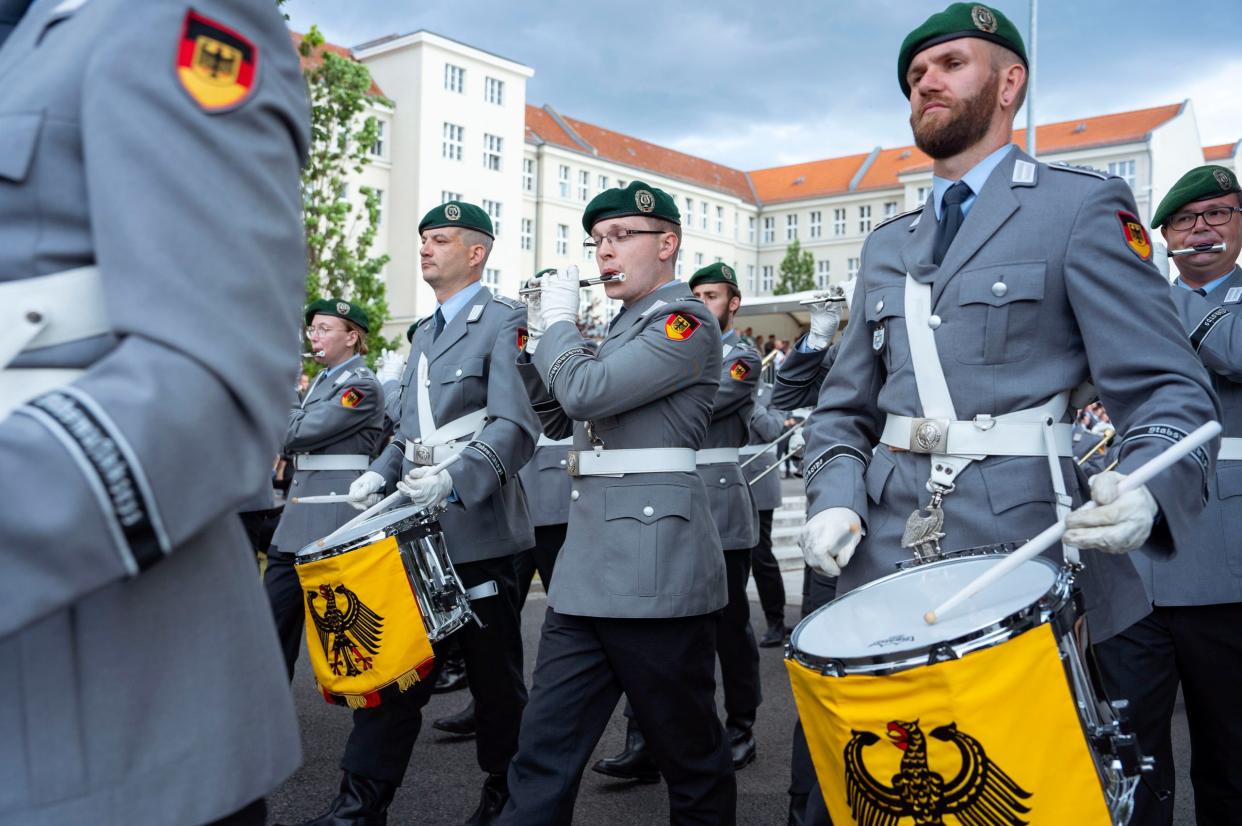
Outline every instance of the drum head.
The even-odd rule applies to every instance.
[[[376,535],[385,536],[398,532],[407,522],[423,520],[425,513],[425,509],[412,505],[408,505],[379,513],[336,537],[330,545],[320,546],[318,540],[308,544],[298,553],[298,557],[329,555],[334,552],[352,548],[369,541]]]
[[[801,622],[790,638],[794,652],[818,659],[882,661],[897,660],[939,644],[968,639],[999,624],[1012,615],[1039,602],[1057,583],[1060,569],[1048,559],[1038,558],[1023,563],[1020,567],[954,609],[935,625],[927,625],[922,617],[1005,557],[983,556],[947,560],[905,570],[864,585],[818,609]]]

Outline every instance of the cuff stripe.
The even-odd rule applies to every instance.
[[[548,372],[547,385],[553,396],[555,396],[554,387],[557,376],[571,357],[578,356],[585,356],[590,357],[594,355],[588,348],[582,347],[574,347],[562,353],[555,359]]]
[[[1208,313],[1191,334],[1190,341],[1196,352],[1199,350],[1203,340],[1220,321],[1230,312],[1223,307],[1217,307]]]
[[[805,470],[805,484],[808,486],[818,473],[833,460],[843,457],[857,460],[865,469],[868,463],[867,457],[860,451],[850,446],[841,444],[833,446],[816,458]]]
[[[508,477],[504,465],[496,451],[489,444],[476,440],[467,444],[466,448],[475,450],[489,462],[497,476],[501,487],[506,483]]]

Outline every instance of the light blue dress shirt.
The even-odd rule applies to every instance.
[[[961,180],[965,182],[971,190],[971,195],[964,200],[961,205],[963,217],[967,215],[988,177],[1014,147],[1010,144],[1000,148],[986,157],[964,175]],[[956,181],[934,175],[933,180],[933,199],[936,218],[940,220],[944,194]]]
[[[1234,273],[1232,268],[1223,275],[1205,284],[1201,288],[1205,293],[1209,293],[1229,278]],[[1184,283],[1180,277],[1174,282],[1179,286],[1184,289],[1193,291],[1195,289]]]
[[[475,295],[483,286],[481,281],[475,281],[460,290],[436,308],[444,317],[445,327],[468,304],[469,304]]]

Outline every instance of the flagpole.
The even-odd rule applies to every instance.
[[[1030,20],[1029,25],[1028,64],[1028,76],[1026,101],[1027,113],[1026,152],[1033,158],[1037,157],[1035,112],[1037,33],[1037,10],[1038,0],[1029,0]]]

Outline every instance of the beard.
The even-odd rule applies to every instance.
[[[999,75],[994,72],[976,94],[957,103],[947,102],[949,119],[941,125],[934,125],[919,113],[911,113],[910,120],[916,146],[930,157],[937,160],[955,156],[982,140],[991,127],[991,121],[996,109],[998,98],[997,80]]]

